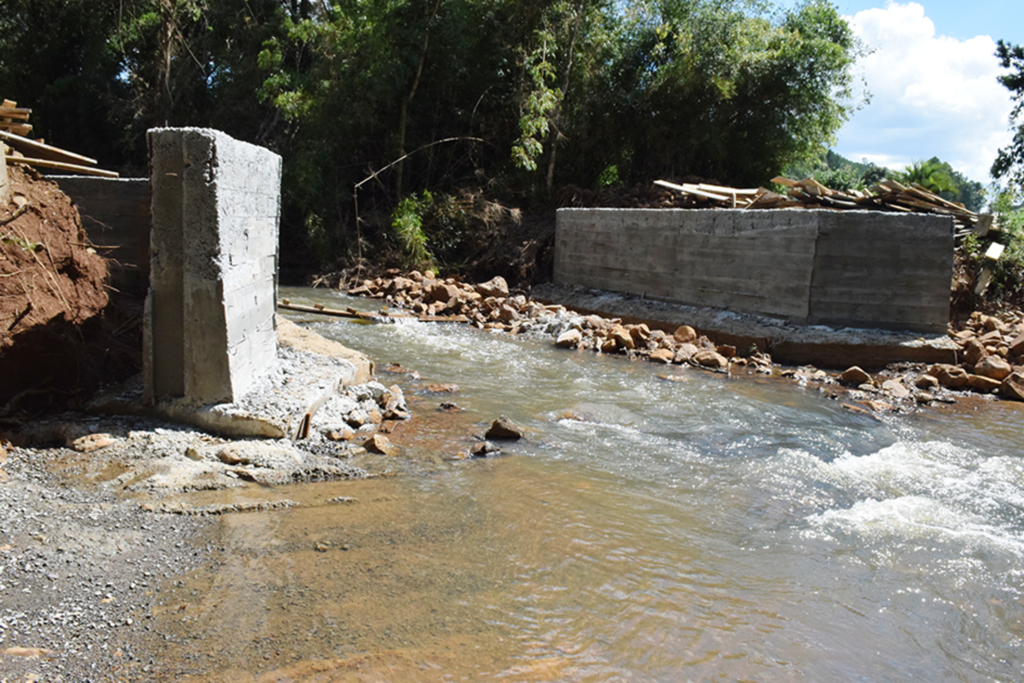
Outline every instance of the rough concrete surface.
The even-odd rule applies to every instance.
[[[240,142],[216,130],[187,128],[149,130],[152,192],[151,289],[147,299],[144,340],[147,401],[182,397],[202,404],[231,402],[246,391],[272,363],[277,345],[274,327],[281,169],[280,157],[263,148]]]
[[[795,323],[944,332],[948,319],[953,253],[953,225],[950,217],[865,211],[677,209],[560,209],[557,213],[554,280],[559,285],[591,287],[691,305],[776,317]]]

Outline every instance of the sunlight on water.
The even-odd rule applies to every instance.
[[[930,681],[1019,680],[1024,674],[1024,434],[1024,414],[1016,404],[997,404],[975,415],[936,411],[882,421],[845,410],[815,392],[786,382],[740,379],[554,349],[549,342],[514,339],[459,327],[410,323],[368,326],[298,316],[316,330],[373,356],[380,368],[393,360],[421,373],[422,382],[396,375],[424,421],[440,400],[454,400],[467,411],[444,425],[455,433],[398,443],[412,453],[450,455],[500,413],[527,428],[528,441],[506,447],[504,457],[423,468],[392,479],[305,485],[273,492],[307,504],[293,510],[225,517],[213,543],[226,549],[219,559],[165,594],[156,622],[169,633],[161,680],[415,681],[925,680]],[[290,300],[369,308],[373,304],[307,290],[288,290]],[[440,398],[417,394],[423,382],[456,382],[460,392]],[[357,499],[346,505],[325,504],[336,495]],[[667,371],[686,378],[674,383],[657,378]]]

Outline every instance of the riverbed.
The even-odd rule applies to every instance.
[[[922,680],[933,681],[1020,680],[1024,672],[1024,411],[1019,403],[992,403],[980,411],[947,408],[885,418],[850,411],[813,388],[775,379],[738,378],[553,348],[550,340],[520,338],[454,325],[409,322],[375,326],[300,315],[290,317],[375,359],[382,381],[402,385],[416,417],[390,436],[403,452],[388,467],[394,476],[208,495],[288,498],[304,505],[281,511],[225,515],[210,531],[211,560],[160,593],[151,623],[164,642],[155,680],[438,681]],[[526,439],[485,460],[459,458],[501,413],[526,429]],[[281,288],[290,301],[365,308],[368,302],[318,290]],[[431,393],[429,383],[457,383],[457,393]],[[384,370],[396,362],[420,376]],[[441,402],[455,402],[462,412],[440,411]]]

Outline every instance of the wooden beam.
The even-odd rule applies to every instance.
[[[720,194],[712,193],[701,190],[698,186],[687,184],[680,185],[662,180],[656,180],[653,184],[683,193],[708,198],[716,201],[727,202],[733,201],[731,197]]]
[[[0,130],[0,141],[4,142],[10,147],[32,158],[71,164],[93,166],[97,164],[96,160],[58,148]]]
[[[110,178],[118,178],[119,174],[115,172],[85,166],[19,156],[5,155],[5,160],[8,165],[13,163],[34,166],[84,175],[89,175]]]
[[[27,136],[31,131],[33,127],[31,124],[5,121],[0,121],[0,130],[6,130],[13,134],[21,136]]]
[[[32,110],[28,108],[22,108],[2,106],[0,109],[0,118],[15,119],[27,121]]]

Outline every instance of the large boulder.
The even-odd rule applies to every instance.
[[[1012,373],[1012,369],[1009,363],[1005,360],[998,356],[987,356],[977,363],[974,368],[974,374],[1000,381],[1006,378]]]
[[[475,290],[484,297],[495,297],[499,298],[508,296],[509,292],[507,282],[501,276],[497,276],[486,282],[477,284]]]

